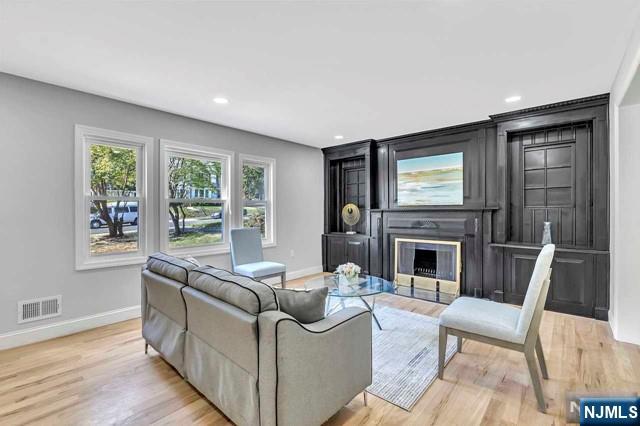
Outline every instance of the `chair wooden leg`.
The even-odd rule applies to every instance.
[[[147,354],[148,354],[148,343],[145,342],[145,346],[144,353]]]
[[[363,391],[364,405],[364,406],[368,406],[367,391],[365,391],[367,390]]]
[[[540,379],[537,369],[538,367],[535,358],[534,349],[533,347],[525,350],[524,354],[526,359],[527,365],[529,370],[534,391],[538,404],[539,409],[542,413],[546,413],[546,404],[545,402]]]
[[[540,338],[539,336],[538,336],[535,347],[535,349],[538,360],[543,378],[545,379],[549,379],[546,363]]]
[[[286,288],[286,272],[282,272],[281,275],[281,288]]]
[[[438,351],[439,349],[438,355],[438,378],[443,379],[444,366],[445,362],[446,347],[447,339],[447,328],[443,326],[439,326],[439,346]]]
[[[463,341],[462,337],[458,336],[457,337],[457,351],[458,353],[462,353],[462,345]]]

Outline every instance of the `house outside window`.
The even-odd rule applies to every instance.
[[[160,213],[160,244],[162,250],[176,254],[212,254],[228,251],[228,238],[230,226],[233,222],[230,200],[230,178],[233,153],[202,146],[191,145],[173,141],[161,140],[161,177],[160,181],[162,198]]]

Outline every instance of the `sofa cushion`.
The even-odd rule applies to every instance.
[[[192,270],[189,274],[188,283],[190,287],[194,288],[239,308],[251,314],[256,315],[262,312],[279,309],[275,291],[271,286],[244,276],[234,274],[225,270],[218,269],[207,265]]]
[[[328,293],[328,287],[326,287],[309,290],[303,290],[283,289],[277,288],[275,289],[281,311],[290,315],[301,323],[306,324],[316,322],[325,318],[325,312],[326,300]]]
[[[187,308],[189,334],[196,336],[211,348],[230,360],[257,379],[258,377],[258,317],[198,290],[188,286],[183,289],[184,300]]]
[[[149,256],[146,266],[148,270],[155,273],[182,283],[187,284],[189,272],[198,266],[197,264],[187,259],[183,259],[158,252]]]

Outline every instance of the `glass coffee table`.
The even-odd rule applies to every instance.
[[[330,312],[330,302],[332,297],[340,298],[342,307],[344,307],[344,298],[359,298],[371,313],[379,329],[382,329],[379,321],[374,313],[375,305],[375,296],[382,293],[396,294],[396,287],[394,283],[378,277],[366,275],[360,275],[358,279],[354,285],[348,286],[339,286],[339,276],[335,274],[313,278],[305,283],[305,289],[309,289],[325,287],[329,288],[327,304],[327,316]],[[369,296],[374,296],[372,306],[363,298]]]

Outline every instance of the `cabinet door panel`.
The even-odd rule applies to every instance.
[[[521,303],[524,299],[524,297],[528,288],[529,281],[534,269],[536,258],[536,256],[528,254],[518,254],[514,253],[511,257],[511,272],[509,275],[510,279],[509,294]]]
[[[591,242],[591,225],[592,137],[592,125],[590,120],[585,122],[541,131],[527,131],[510,133],[508,144],[509,180],[510,235],[508,239],[513,242],[539,242],[543,221],[551,221],[554,239],[564,246],[587,247]]]
[[[368,274],[368,257],[369,253],[368,246],[368,240],[346,240],[346,252],[347,261],[354,263],[358,265],[362,268],[362,273]]]
[[[593,316],[595,298],[595,263],[592,255],[580,253],[562,252],[556,252],[552,266],[551,284],[545,308],[556,311],[587,316]],[[506,252],[508,260],[505,264],[505,301],[509,303],[522,304],[527,290],[538,254],[530,250],[510,250]]]
[[[593,255],[565,256],[562,252],[554,259],[550,294],[548,304],[550,309],[559,310],[565,312],[591,316],[593,313],[595,298],[595,272]]]
[[[362,273],[369,274],[369,239],[367,236],[357,235],[352,236],[344,235],[326,235],[326,242],[327,272],[334,272],[338,265],[348,262],[352,262],[362,267]]]
[[[369,263],[369,274],[372,275],[381,277],[383,272],[382,263],[382,220],[381,213],[377,212],[371,214],[371,229],[369,253],[370,254]]]
[[[338,237],[327,237],[328,251],[327,255],[328,259],[328,272],[331,272],[335,270],[339,264],[346,262],[345,242],[344,238]]]

